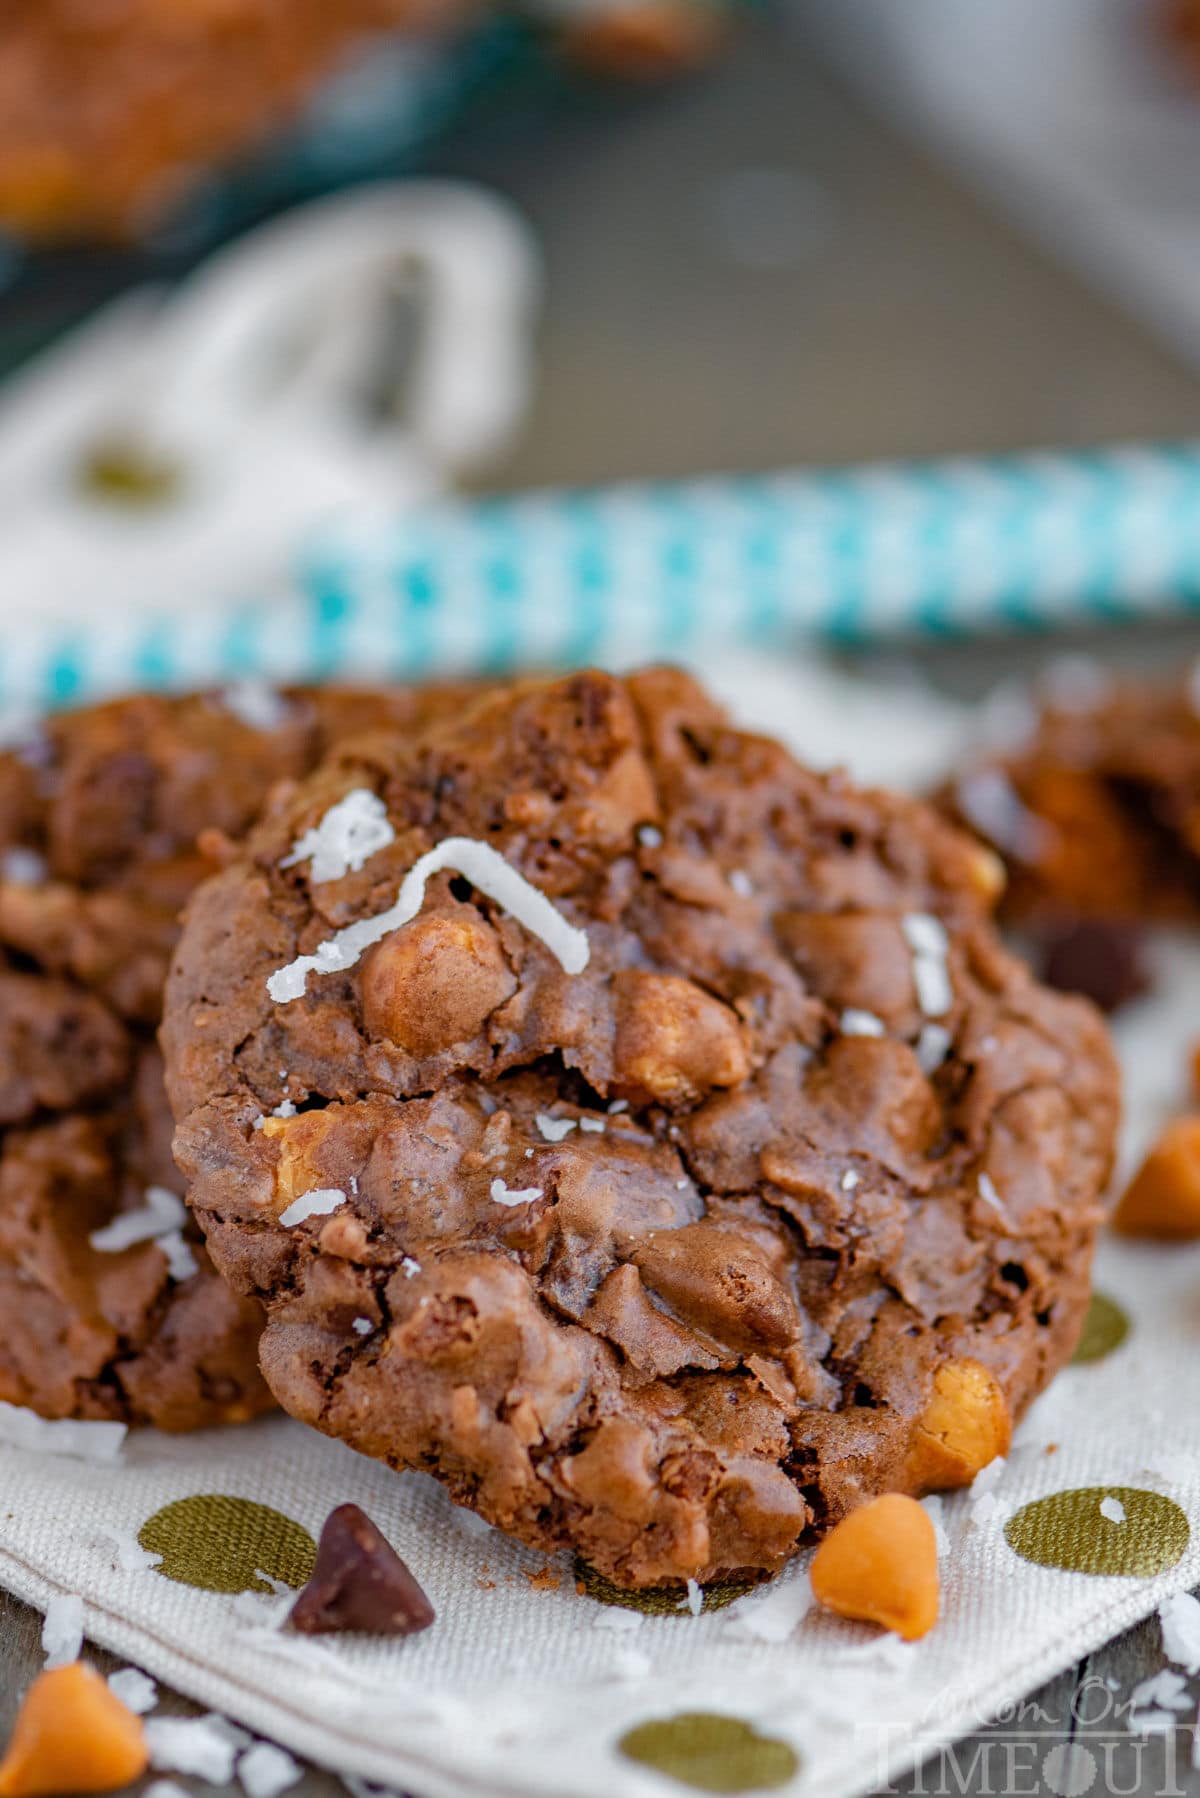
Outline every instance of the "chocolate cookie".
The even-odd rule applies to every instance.
[[[1019,725],[1016,742],[982,751],[941,797],[944,805],[992,844],[1009,866],[1004,915],[1056,930],[1085,918],[1124,922],[1141,919],[1193,920],[1200,916],[1200,714],[1195,681],[1109,679],[1100,668],[1073,664],[1050,677],[1035,707]]]
[[[771,1568],[869,1493],[963,1483],[1007,1444],[1011,1420],[1072,1352],[1087,1301],[1090,1252],[1113,1150],[1118,1080],[1103,1023],[1086,1003],[1044,990],[1001,945],[990,921],[995,859],[918,803],[808,772],[775,743],[734,730],[688,678],[654,670],[622,681],[593,672],[498,692],[418,737],[349,742],[269,807],[238,858],[194,894],[169,981],[163,1036],[179,1161],[215,1263],[236,1289],[265,1303],[262,1369],[279,1401],[296,1416],[395,1466],[432,1471],[459,1501],[541,1550],[569,1546],[626,1587]],[[381,826],[361,867],[333,853],[347,809]]]
[[[233,1295],[215,1273],[179,1197],[183,1184],[170,1156],[171,1124],[154,1037],[179,910],[191,887],[226,854],[227,836],[245,829],[274,782],[306,772],[338,735],[376,723],[403,727],[437,702],[403,694],[339,692],[280,695],[258,687],[205,696],[135,698],[50,717],[0,757],[0,1317],[0,1398],[54,1417],[114,1418],[178,1429],[245,1418],[272,1402],[256,1368],[261,1313],[254,1301]]]

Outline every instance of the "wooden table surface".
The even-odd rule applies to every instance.
[[[563,106],[552,145],[528,119],[464,134],[442,156],[442,170],[486,180],[511,195],[533,220],[547,253],[548,296],[542,341],[542,379],[527,432],[493,480],[499,486],[679,474],[704,470],[1193,433],[1200,418],[1200,384],[1140,332],[866,116],[825,77],[794,26],[764,17],[717,71],[658,97],[632,96],[604,116]],[[903,1794],[1060,1794],[1089,1767],[1079,1755],[1063,1770],[1068,1744],[1092,1754],[1095,1792],[1200,1795],[1200,1776],[1182,1752],[1177,1773],[1113,1724],[1105,1694],[1128,1689],[1163,1663],[1153,1620],[1060,1675],[1021,1710],[892,1788]],[[730,244],[729,197],[750,192],[791,198],[807,221],[782,259]],[[0,1592],[0,1741],[39,1662],[39,1617]],[[1026,645],[942,649],[920,659],[941,684],[969,693],[1028,661]],[[1194,626],[1141,635],[1134,656],[1200,650]],[[344,1789],[332,1775],[310,1768],[294,1798],[325,1798]],[[1130,643],[1116,638],[1095,646],[1128,659]],[[166,1693],[162,1709],[184,1715],[195,1708]]]

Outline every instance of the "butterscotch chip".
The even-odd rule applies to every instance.
[[[613,1055],[613,1086],[616,1091],[643,1096],[666,1105],[689,1102],[715,1088],[736,1087],[748,1076],[749,1064],[738,1020],[733,1012],[693,982],[670,974],[620,973],[615,977],[616,1031]]]
[[[53,1794],[102,1793],[117,1790],[144,1774],[149,1760],[141,1720],[119,1699],[93,1669],[77,1662],[41,1673],[25,1695],[0,1771],[0,1798],[50,1798]]]
[[[1112,1219],[1113,1227],[1123,1234],[1182,1240],[1200,1237],[1200,1117],[1187,1117],[1171,1123],[1153,1147],[1121,1197]]]
[[[621,680],[592,672],[495,691],[422,733],[346,744],[275,804],[234,859],[194,896],[171,977],[164,1030],[182,1164],[215,1261],[237,1290],[265,1293],[264,1374],[287,1410],[370,1455],[434,1472],[457,1499],[545,1554],[568,1548],[620,1587],[655,1587],[778,1568],[798,1546],[880,1492],[959,1482],[1002,1449],[1014,1417],[1073,1351],[1088,1296],[1088,1260],[1112,1153],[1117,1078],[1102,1020],[1085,1003],[1043,990],[997,940],[977,846],[914,802],[808,772],[775,743],[738,732],[687,677],[659,669]],[[384,812],[391,840],[331,897],[288,866],[295,841],[366,784]],[[279,1224],[289,1194],[337,1194],[336,1209]],[[269,1116],[303,1091],[299,1116]]]
[[[877,1623],[908,1641],[927,1635],[937,1621],[940,1595],[936,1537],[932,1521],[917,1500],[901,1494],[885,1494],[846,1515],[819,1545],[809,1571],[816,1602],[842,1616]]]
[[[918,1490],[932,1491],[969,1485],[979,1471],[997,1457],[1006,1455],[1011,1444],[1012,1420],[1005,1394],[997,1378],[977,1360],[955,1359],[938,1368],[933,1375],[931,1393],[914,1426],[910,1462],[911,1476]]]
[[[388,1039],[420,1059],[474,1037],[489,1017],[516,990],[516,981],[504,957],[497,933],[467,905],[426,914],[374,947],[364,963],[361,984],[364,1026],[370,1035]]]

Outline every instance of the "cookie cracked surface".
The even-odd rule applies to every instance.
[[[401,727],[426,704],[409,696],[335,690],[313,695],[237,688],[224,695],[144,696],[58,714],[24,731],[0,757],[0,1318],[0,1398],[54,1418],[113,1419],[179,1430],[249,1417],[272,1402],[256,1365],[262,1310],[218,1278],[195,1227],[174,1228],[168,1196],[140,1232],[130,1221],[144,1211],[152,1188],[180,1194],[184,1185],[170,1154],[171,1123],[154,1036],[180,908],[191,889],[224,852],[225,837],[246,829],[273,783],[302,776],[338,735],[378,722]],[[102,1247],[116,1218],[136,1237],[125,1247]]]
[[[267,811],[239,857],[195,893],[171,972],[163,1034],[179,1161],[214,1261],[234,1287],[267,1307],[261,1365],[274,1394],[292,1414],[394,1465],[428,1469],[463,1503],[540,1549],[571,1546],[620,1585],[643,1586],[779,1566],[801,1541],[874,1493],[961,1482],[1006,1446],[1012,1419],[1072,1352],[1087,1300],[1091,1247],[1114,1145],[1117,1075],[1104,1027],[1088,1004],[1046,991],[1001,946],[988,915],[996,891],[992,858],[917,803],[807,772],[775,743],[735,731],[689,678],[657,669],[622,681],[592,672],[493,693],[416,737],[348,742]],[[395,902],[405,874],[448,837],[486,843],[588,938],[587,966],[570,974],[540,935],[449,867],[430,876],[418,914],[346,964],[307,974],[302,997],[273,1000],[267,979]],[[381,800],[395,835],[356,870],[314,883],[291,848],[353,791]]]

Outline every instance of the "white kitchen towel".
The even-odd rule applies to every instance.
[[[867,1790],[945,1741],[970,1730],[1200,1577],[1200,1245],[1168,1248],[1110,1240],[1100,1251],[1097,1285],[1128,1317],[1128,1335],[1107,1354],[1066,1369],[1022,1426],[1012,1454],[981,1491],[944,1499],[943,1616],[930,1636],[913,1646],[809,1608],[803,1560],[767,1589],[695,1615],[684,1598],[671,1614],[645,1614],[578,1590],[574,1565],[520,1548],[453,1507],[430,1478],[393,1473],[280,1417],[190,1438],[130,1435],[114,1459],[104,1425],[84,1433],[85,1460],[73,1431],[39,1430],[26,1413],[0,1412],[0,1582],[39,1607],[65,1592],[82,1596],[87,1635],[209,1706],[329,1767],[431,1798],[652,1798],[683,1789],[621,1751],[625,1732],[645,1722],[704,1712],[750,1726],[767,1745],[742,1738],[743,1785],[727,1756],[722,1790],[752,1789],[768,1777],[781,1792],[825,1798]],[[407,1641],[296,1637],[280,1627],[296,1581],[328,1511],[348,1499],[363,1506],[409,1564],[439,1613],[432,1629]],[[900,740],[911,767],[948,749],[961,720],[931,701],[872,689],[850,704],[842,687],[744,665],[723,683],[755,725],[780,727],[824,761],[844,750],[871,773]],[[1186,1059],[1200,1016],[1200,946],[1183,938],[1159,940],[1156,993],[1130,1010],[1120,1032],[1130,1084],[1127,1161],[1186,1097]],[[1150,1575],[1097,1575],[1032,1564],[1010,1548],[1003,1526],[1025,1504],[1081,1488],[1081,1536],[1101,1544],[1128,1543],[1171,1564]]]

